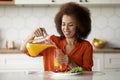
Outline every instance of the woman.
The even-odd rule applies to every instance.
[[[88,9],[84,7],[79,5],[79,4],[72,2],[68,2],[70,3],[63,4],[60,9],[58,13],[56,14],[55,19],[56,28],[60,36],[51,35],[50,38],[56,45],[59,48],[63,51],[63,53],[67,55],[68,56],[63,56],[58,59],[58,63],[59,62],[67,63],[68,64],[70,68],[78,66],[84,67],[82,68],[87,71],[92,71],[93,61],[93,50],[92,46],[89,42],[85,40],[89,34],[91,30],[91,21],[90,14]],[[47,71],[54,71],[54,54],[51,53],[54,53],[54,48],[52,47],[50,48],[48,48],[42,52],[35,56],[43,56],[44,58],[44,70]],[[28,54],[29,56],[29,54],[26,48],[26,45],[29,40],[33,40],[36,37],[45,36],[43,35],[47,34],[46,30],[43,28],[37,28],[31,35],[27,37],[27,38],[24,42],[21,47],[21,51],[22,51]]]

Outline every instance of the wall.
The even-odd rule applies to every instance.
[[[31,32],[35,30],[35,28],[41,27],[45,27],[49,35],[54,34],[58,35],[55,29],[54,21],[54,17],[59,8],[59,6],[0,6],[0,45],[1,43],[0,48],[3,48],[5,40],[11,41],[14,40],[17,48],[20,48],[20,46],[22,42]],[[120,13],[120,6],[99,6],[97,7],[93,6],[89,6],[90,11],[91,9],[92,26],[92,30],[89,36],[88,35],[88,40],[91,42],[93,38],[97,38],[104,39],[108,41],[108,46],[120,47],[120,36],[119,38],[120,30]]]

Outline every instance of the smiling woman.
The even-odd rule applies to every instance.
[[[58,49],[60,49],[63,54],[66,54],[61,57],[60,55],[59,58],[56,58],[56,61],[62,63],[60,64],[64,64],[64,63],[68,65],[69,69],[71,69],[78,66],[83,68],[83,70],[88,71],[92,71],[93,61],[93,48],[89,41],[85,40],[89,34],[91,30],[91,22],[90,13],[88,9],[88,8],[82,6],[78,4],[73,2],[71,2],[63,4],[58,12],[55,16],[54,22],[55,20],[55,26],[57,31],[60,35],[58,36],[54,35],[54,34],[50,36],[48,40],[52,40],[50,41],[54,42]],[[54,56],[55,48],[51,47],[50,47],[39,53],[35,56],[33,57],[43,56],[44,58],[44,70],[47,71],[54,71]],[[26,39],[23,43],[21,47],[21,51],[31,56],[26,47],[27,43],[31,40],[33,40],[38,37],[44,37],[44,35],[48,32],[44,29],[46,28],[39,28],[35,29]],[[39,49],[41,49],[40,47]]]

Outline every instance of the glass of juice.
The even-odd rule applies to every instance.
[[[66,59],[65,59],[67,55],[65,55],[61,49],[57,48],[56,48],[54,52],[54,72],[64,72],[68,70],[68,64],[67,64],[63,62],[67,62],[66,61]],[[62,58],[63,60],[61,63]],[[59,60],[59,61],[58,62],[58,60]],[[64,60],[65,60],[65,61],[64,61]]]
[[[28,51],[31,56],[36,56],[40,53],[46,49],[50,47],[55,47],[55,43],[49,39],[34,39],[36,40],[29,41],[26,46]]]

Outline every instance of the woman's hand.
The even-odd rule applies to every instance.
[[[55,57],[56,61],[60,64],[68,64],[68,55],[65,55],[62,51],[61,49],[56,49],[55,52]]]
[[[48,35],[45,29],[46,28],[37,28],[33,33],[35,37],[38,37],[43,36],[43,37]]]
[[[68,64],[68,56],[63,54],[59,54],[59,55],[60,56],[56,57],[56,61],[61,64]]]

